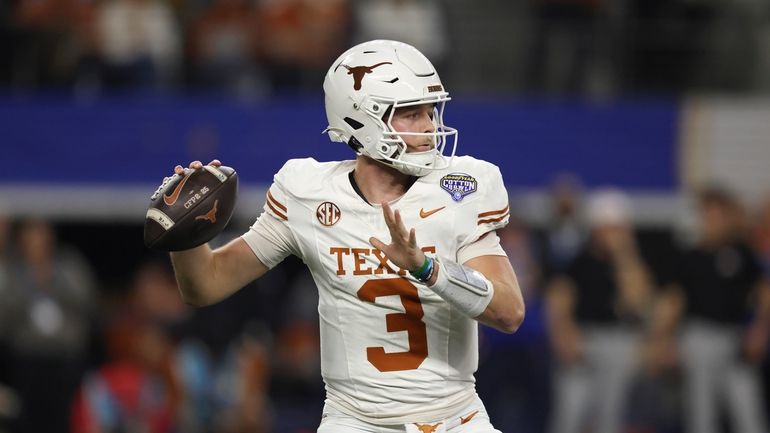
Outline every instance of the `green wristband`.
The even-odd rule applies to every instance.
[[[425,259],[425,260],[421,267],[418,270],[414,271],[409,271],[410,274],[415,278],[419,280],[426,272],[430,266],[431,262],[428,256],[426,254]]]

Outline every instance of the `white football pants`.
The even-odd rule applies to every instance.
[[[473,403],[459,413],[444,420],[416,420],[412,423],[395,425],[382,425],[372,424],[342,413],[327,404],[324,408],[321,423],[316,433],[502,433],[492,426],[487,413],[481,400],[477,397]]]

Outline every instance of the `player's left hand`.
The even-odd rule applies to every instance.
[[[370,244],[385,254],[391,262],[403,269],[410,271],[418,270],[423,264],[425,260],[425,255],[416,242],[416,232],[414,228],[407,230],[402,220],[399,210],[393,210],[387,202],[382,202],[383,215],[391,236],[391,243],[387,244],[375,237],[369,237]]]

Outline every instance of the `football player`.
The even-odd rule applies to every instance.
[[[323,380],[328,394],[318,433],[385,432],[496,432],[475,390],[474,377],[478,359],[478,322],[511,334],[524,319],[524,303],[514,272],[495,232],[509,221],[508,195],[497,166],[468,156],[456,157],[457,131],[443,124],[443,111],[449,96],[431,62],[412,46],[395,41],[375,40],[350,48],[331,65],[324,82],[326,112],[329,124],[326,130],[332,141],[346,143],[356,154],[355,160],[322,163],[310,158],[289,160],[277,174],[267,193],[264,210],[248,232],[213,252],[207,245],[171,254],[182,296],[192,305],[208,305],[219,301],[271,269],[292,253],[306,263],[318,288]],[[189,168],[200,169],[203,165],[195,160]]]

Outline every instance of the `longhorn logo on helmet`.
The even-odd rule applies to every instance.
[[[374,69],[380,66],[387,64],[393,64],[390,62],[383,62],[370,66],[359,66],[351,67],[342,63],[341,66],[345,67],[348,71],[348,75],[352,75],[354,79],[354,90],[359,90],[361,89],[363,77],[367,74],[372,73]]]

